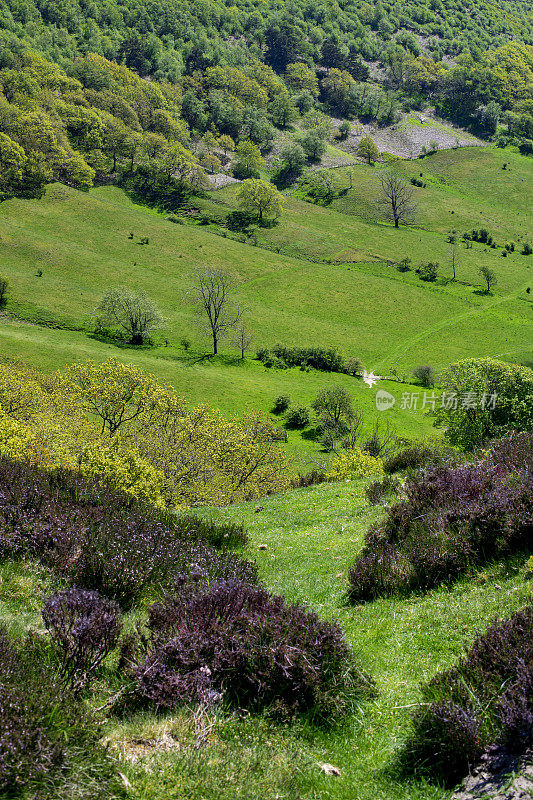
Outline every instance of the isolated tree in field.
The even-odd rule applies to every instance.
[[[127,334],[130,343],[138,345],[146,341],[152,333],[164,327],[164,321],[155,303],[141,291],[135,292],[123,287],[110,289],[106,292],[96,310],[97,324],[99,328],[118,328]]]
[[[479,267],[479,273],[480,275],[486,283],[486,292],[488,295],[491,291],[491,289],[497,285],[497,276],[490,268],[486,266]]]
[[[357,155],[367,161],[368,164],[373,164],[380,157],[380,151],[370,136],[365,136],[359,143],[357,150]]]
[[[233,341],[234,345],[238,348],[241,354],[241,359],[244,360],[246,351],[249,349],[253,340],[253,334],[244,322],[240,322],[236,328],[235,335]]]
[[[353,417],[353,409],[351,397],[347,390],[340,386],[336,386],[330,389],[325,389],[321,390],[313,402],[312,407],[322,425],[326,427],[337,431],[346,427],[347,422]]]
[[[390,218],[394,223],[395,228],[399,227],[400,222],[408,222],[412,217],[416,209],[416,205],[413,200],[414,190],[402,177],[391,171],[385,171],[380,175],[381,191],[379,200],[380,204],[384,206]]]
[[[420,382],[421,385],[427,388],[432,388],[435,384],[435,374],[433,368],[429,365],[418,365],[413,371],[413,377]]]
[[[234,301],[233,297],[235,286],[235,282],[231,276],[224,272],[209,268],[198,270],[195,276],[195,283],[192,295],[200,327],[211,337],[213,344],[213,355],[217,354],[220,340],[230,332],[236,329],[241,319],[241,311]]]
[[[258,179],[248,179],[243,181],[237,195],[237,199],[241,208],[245,211],[256,214],[259,223],[262,223],[264,216],[270,216],[276,218],[281,215],[282,207],[284,201],[283,197],[272,184],[266,182]]]
[[[451,239],[448,254],[448,261],[453,273],[453,280],[456,281],[456,273],[457,269],[461,264],[461,252],[459,246],[456,241],[455,237],[450,237]]]

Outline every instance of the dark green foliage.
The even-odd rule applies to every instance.
[[[350,596],[353,601],[369,600],[379,596],[430,588],[444,582],[455,580],[474,566],[495,558],[530,549],[533,545],[533,433],[515,434],[494,444],[485,460],[457,467],[438,467],[409,479],[404,486],[405,497],[391,508],[385,519],[367,533],[364,547],[350,571]]]
[[[427,444],[423,442],[417,442],[402,447],[384,460],[384,469],[387,474],[393,474],[400,471],[409,470],[413,471],[422,467],[433,467],[438,465],[453,464],[456,457],[455,452],[449,447],[433,445]]]
[[[7,279],[0,277],[0,306],[5,305],[7,297],[7,293],[9,286]]]
[[[428,282],[435,282],[438,276],[438,272],[439,264],[430,262],[428,264],[422,265],[416,270],[421,280]]]
[[[287,367],[310,367],[318,370],[332,372],[344,372],[344,359],[335,348],[329,348],[311,347],[305,348],[291,347],[277,343],[271,350],[264,349],[257,351],[256,357],[266,365],[274,359],[282,363]]]
[[[277,396],[274,401],[273,409],[273,413],[280,414],[286,411],[289,407],[291,403],[291,399],[289,395],[282,394]]]
[[[435,385],[435,374],[433,368],[429,365],[421,365],[416,367],[413,371],[413,376],[423,387],[430,388]]]
[[[157,209],[161,211],[174,212],[183,207],[190,198],[192,193],[190,184],[170,176],[159,168],[148,165],[140,165],[134,173],[125,175],[122,184],[127,193],[134,201]]]
[[[199,590],[183,588],[149,609],[148,626],[150,637],[149,652],[131,672],[136,683],[134,702],[172,709],[181,703],[196,699],[220,698],[231,707],[258,710],[266,708],[275,716],[288,719],[297,714],[305,714],[318,721],[342,715],[348,694],[356,695],[369,694],[373,683],[355,667],[350,650],[339,626],[322,620],[302,606],[287,604],[283,598],[271,594],[261,587],[252,587],[236,581],[227,581]]]
[[[456,666],[439,674],[422,688],[423,705],[414,713],[414,730],[406,746],[405,759],[410,768],[440,780],[450,787],[468,772],[469,768],[489,745],[502,740],[510,749],[520,752],[530,745],[533,728],[533,607],[530,605],[508,618],[494,620],[486,632],[477,638],[467,653]]]
[[[309,409],[303,406],[299,406],[290,409],[286,414],[286,423],[289,428],[302,429],[309,425],[311,417]]]

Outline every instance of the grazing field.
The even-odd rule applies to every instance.
[[[519,253],[531,230],[529,213],[533,181],[532,159],[490,148],[473,148],[439,153],[415,162],[397,162],[394,167],[410,176],[422,172],[427,188],[416,189],[419,208],[414,225],[396,229],[380,220],[376,205],[377,169],[360,165],[352,169],[353,190],[338,193],[330,206],[313,205],[289,194],[278,226],[255,229],[259,247],[242,241],[219,225],[235,206],[235,187],[227,187],[197,202],[211,224],[173,224],[164,216],[132,203],[118,187],[102,187],[83,194],[58,184],[50,186],[43,200],[11,200],[3,203],[0,224],[0,259],[11,289],[0,332],[3,353],[53,370],[77,358],[103,359],[113,353],[138,364],[175,385],[192,402],[207,402],[230,414],[248,406],[269,411],[276,394],[289,393],[295,404],[309,404],[321,386],[339,382],[352,390],[357,404],[372,422],[375,394],[358,379],[315,372],[267,370],[248,354],[243,363],[229,341],[223,343],[221,356],[209,358],[209,342],[197,333],[189,297],[195,269],[208,265],[229,271],[238,282],[236,294],[254,334],[253,348],[275,344],[335,346],[346,356],[359,356],[367,369],[408,381],[414,366],[429,362],[438,372],[458,357],[487,355],[528,364],[533,340],[532,295],[528,294],[533,258]],[[169,326],[153,348],[121,347],[92,338],[92,312],[106,288],[121,285],[145,291],[159,306]],[[494,249],[475,242],[469,250],[460,241],[456,283],[449,281],[447,234],[454,229],[459,234],[485,225],[499,245]],[[398,433],[408,436],[429,432],[431,422],[422,414],[400,409],[398,402],[391,420]],[[421,281],[413,268],[429,260],[440,262],[440,277],[433,283]],[[491,295],[484,294],[477,270],[487,264],[497,273],[498,284]],[[300,453],[319,451],[314,443],[291,432],[289,447]],[[409,255],[413,270],[400,273],[394,265]],[[382,384],[399,398],[408,386]],[[338,186],[347,180],[346,170],[334,170]],[[515,250],[502,258],[503,244],[514,240]],[[185,334],[193,340],[187,353],[179,343]]]

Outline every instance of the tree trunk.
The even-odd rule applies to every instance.
[[[213,353],[215,356],[218,352],[218,341],[216,335],[213,334]]]

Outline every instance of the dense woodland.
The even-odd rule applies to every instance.
[[[216,172],[237,147],[238,177],[251,177],[261,154],[268,151],[280,130],[295,123],[309,131],[306,153],[312,160],[320,159],[320,143],[314,142],[324,114],[347,119],[374,120],[386,126],[396,120],[400,111],[432,105],[439,114],[483,136],[521,145],[525,153],[533,148],[533,22],[524,2],[508,2],[493,9],[478,2],[469,12],[454,2],[350,4],[305,4],[279,8],[273,3],[266,8],[208,3],[106,3],[7,2],[0,13],[0,156],[2,171],[0,190],[5,195],[39,196],[45,183],[56,179],[85,190],[98,181],[124,182],[139,197],[147,194],[171,208],[178,206],[185,193],[202,188],[206,172]],[[332,135],[327,121],[321,132],[323,139]]]

